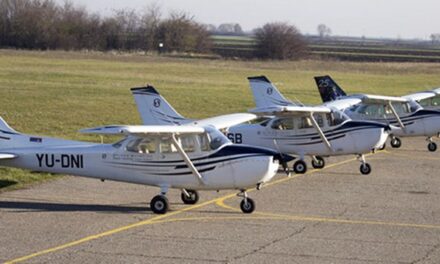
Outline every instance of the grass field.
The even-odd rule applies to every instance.
[[[181,114],[193,118],[200,118],[220,114],[244,111],[254,106],[246,77],[254,75],[267,75],[287,97],[311,104],[316,104],[320,102],[319,96],[312,77],[316,75],[330,74],[349,92],[377,93],[391,95],[399,95],[440,86],[440,64],[430,63],[361,63],[322,61],[276,62],[188,59],[130,54],[117,55],[113,54],[66,52],[39,52],[0,50],[0,115],[14,128],[20,132],[60,137],[72,139],[98,141],[98,137],[81,135],[76,132],[81,128],[111,124],[140,124],[140,119],[137,113],[129,88],[150,84],[154,85]],[[24,184],[54,177],[46,174],[37,174],[19,170],[0,168],[0,190],[22,187]]]

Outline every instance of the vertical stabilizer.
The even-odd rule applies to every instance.
[[[341,97],[343,97],[347,95],[330,76],[326,75],[327,76],[320,76],[314,77],[317,86],[323,102],[325,103],[326,102],[333,101]]]
[[[249,83],[254,96],[254,100],[257,108],[264,108],[276,106],[282,106],[295,105],[293,102],[285,98],[279,91],[270,81],[267,77],[263,76],[259,76],[255,77],[248,77]]]
[[[146,86],[148,87],[132,88],[131,90],[136,102],[138,110],[141,116],[144,125],[178,125],[183,124],[189,122],[189,120],[180,115],[158,92],[155,88],[151,86]]]

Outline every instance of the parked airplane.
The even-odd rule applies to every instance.
[[[437,144],[433,141],[432,137],[437,135],[440,131],[440,112],[432,110],[423,109],[415,100],[425,100],[436,95],[433,93],[429,93],[409,95],[405,97],[377,96],[379,95],[358,94],[348,95],[329,76],[314,77],[322,99],[325,105],[338,108],[355,120],[370,120],[392,125],[391,140],[391,146],[397,148],[401,146],[401,141],[398,137],[406,137],[423,136],[427,138],[429,151],[433,152],[437,150]]]
[[[123,135],[124,139],[114,144],[98,144],[21,134],[9,127],[5,121],[0,118],[0,166],[6,166],[53,173],[57,173],[154,186],[159,187],[162,192],[151,200],[150,207],[154,213],[163,214],[168,211],[169,205],[166,194],[170,188],[182,189],[181,198],[185,204],[195,204],[199,198],[197,190],[214,190],[235,189],[240,190],[239,196],[242,196],[241,209],[244,213],[251,213],[255,207],[254,201],[247,196],[246,189],[260,186],[271,179],[278,171],[280,155],[273,151],[259,147],[233,145],[219,130],[208,126],[108,126],[82,130],[83,133]],[[233,116],[229,122],[235,123]],[[283,159],[294,158],[284,156]]]
[[[325,107],[305,107],[291,105],[265,77],[250,78],[251,84],[257,93],[255,97],[259,108],[255,112],[278,116],[274,118],[270,118],[257,124],[245,124],[229,127],[227,135],[230,140],[237,144],[247,144],[271,148],[281,153],[289,153],[298,154],[301,159],[293,164],[293,168],[296,173],[306,173],[307,166],[303,159],[305,155],[313,155],[312,164],[315,168],[322,168],[326,164],[321,156],[357,154],[361,161],[360,172],[368,175],[371,171],[371,166],[365,161],[364,154],[381,145],[387,140],[387,126],[379,123],[352,121],[342,112]],[[144,124],[149,125],[184,124],[200,122],[187,119],[180,115],[152,86],[141,88],[133,88],[132,91]]]

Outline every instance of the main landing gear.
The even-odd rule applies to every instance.
[[[427,147],[430,152],[435,152],[437,149],[437,144],[434,142],[433,141],[432,137],[428,137],[430,138],[427,138],[428,143],[429,142]]]
[[[370,174],[372,169],[371,168],[370,164],[368,164],[365,160],[365,159],[364,155],[359,155],[358,158],[361,162],[360,170],[361,174],[366,175]]]
[[[293,165],[293,169],[296,174],[302,174],[306,173],[307,169],[307,166],[304,160],[301,159],[301,160],[296,161]]]
[[[401,146],[401,141],[400,139],[396,137],[392,137],[390,143],[393,148],[400,148]]]
[[[321,169],[325,167],[325,161],[323,157],[319,156],[312,156],[312,160],[311,163],[313,167],[313,168],[317,169]]]

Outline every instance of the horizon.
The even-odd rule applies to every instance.
[[[417,2],[392,0],[385,1],[375,0],[360,0],[356,1],[340,0],[331,1],[319,0],[308,1],[304,0],[271,0],[272,5],[268,8],[267,1],[257,0],[225,0],[214,3],[201,0],[127,0],[123,2],[112,0],[108,1],[102,0],[93,1],[79,0],[70,0],[74,4],[84,6],[88,11],[105,16],[112,14],[114,10],[124,9],[128,8],[140,11],[155,3],[160,6],[164,17],[172,11],[182,11],[193,15],[196,21],[200,23],[218,26],[223,23],[239,23],[246,33],[267,23],[281,21],[294,25],[305,35],[317,35],[317,25],[326,24],[332,31],[332,36],[360,37],[373,38],[421,40],[429,40],[431,34],[440,33],[437,27],[440,23],[440,17],[436,14],[440,7],[440,3],[434,0],[421,0]],[[55,0],[62,4],[65,0]]]

